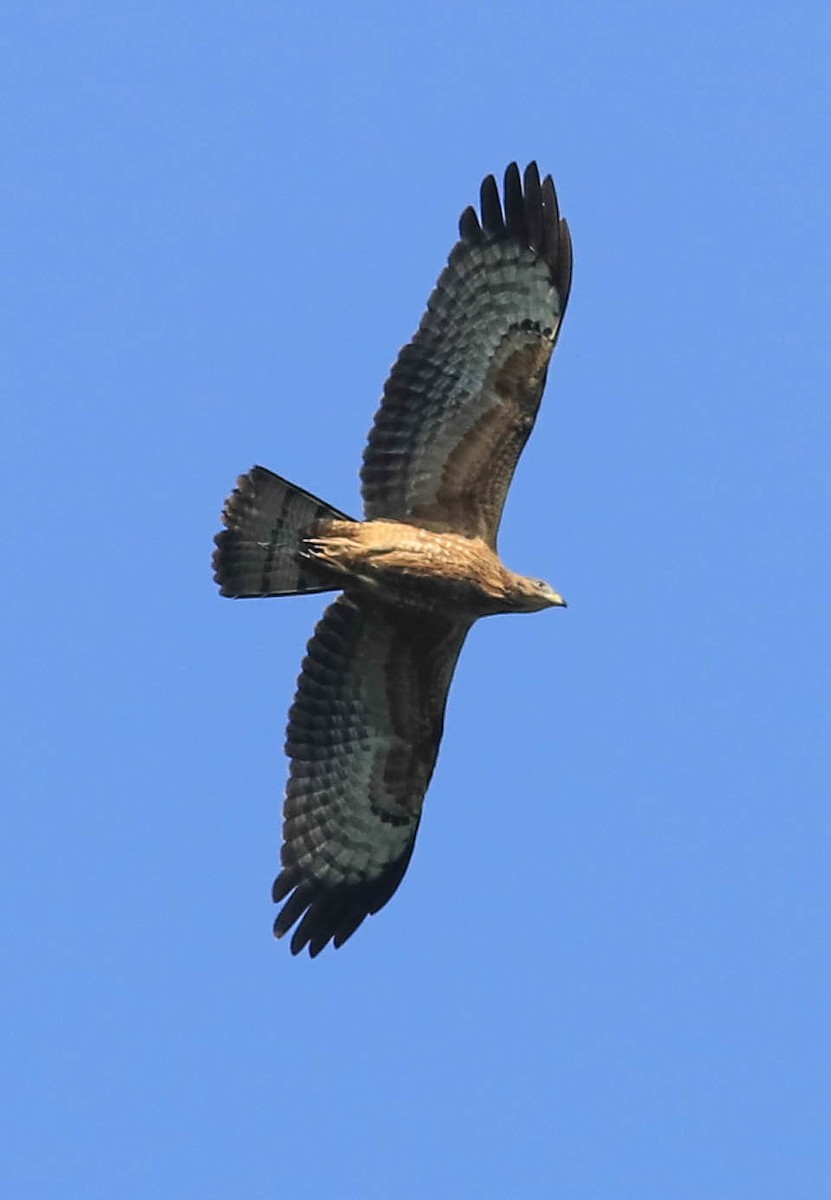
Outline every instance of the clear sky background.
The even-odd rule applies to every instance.
[[[13,1200],[173,1197],[317,1200],[527,1200],[761,1200],[831,1195],[828,1052],[829,750],[829,11],[823,4],[376,3],[3,4],[2,9],[2,402],[4,710],[3,1082],[0,1196]],[[570,600],[568,610],[482,622],[469,637],[451,694],[446,735],[413,862],[399,894],[340,951],[297,960],[271,938],[270,884],[278,863],[283,727],[303,649],[324,599],[235,603],[218,598],[208,565],[222,501],[240,471],[259,461],[354,512],[360,452],[389,364],[412,332],[483,174],[533,158],[554,175],[575,242],[575,287],[542,410],[510,495],[500,546],[509,566],[548,578]]]

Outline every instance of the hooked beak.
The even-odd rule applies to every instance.
[[[566,608],[567,604],[566,600],[558,593],[550,589],[547,597],[550,605]]]

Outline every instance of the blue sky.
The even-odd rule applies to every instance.
[[[6,753],[2,1195],[17,1200],[75,1196],[411,1200],[446,1197],[677,1200],[823,1196],[831,1183],[828,1142],[829,442],[827,62],[831,17],[822,5],[483,4],[9,4],[2,13],[2,430]],[[270,883],[278,863],[283,727],[300,659],[323,598],[238,604],[217,597],[208,566],[220,506],[237,473],[260,461],[347,510],[357,510],[360,450],[389,364],[412,332],[482,175],[533,158],[554,175],[575,242],[574,290],[540,418],[510,496],[500,546],[509,566],[548,578],[569,598],[569,610],[483,622],[468,640],[451,694],[446,735],[412,866],[396,898],[340,951],[296,960],[271,939]]]

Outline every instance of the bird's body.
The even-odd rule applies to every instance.
[[[380,520],[361,522],[336,519],[319,521],[304,540],[301,558],[339,576],[347,593],[373,601],[425,612],[455,612],[461,621],[499,613],[532,611],[560,601],[541,581],[530,580],[507,569],[496,554],[483,540],[452,533],[439,533],[406,523]]]
[[[392,897],[409,863],[442,732],[448,688],[466,635],[477,618],[498,613],[535,611],[565,603],[545,582],[508,571],[497,554],[497,531],[515,466],[535,420],[570,288],[572,244],[549,176],[542,183],[534,163],[521,175],[513,163],[505,174],[504,212],[493,176],[481,184],[481,221],[472,207],[461,214],[460,234],[414,338],[398,355],[369,435],[361,472],[365,519],[359,522],[260,466],[241,476],[223,511],[224,530],[216,537],[215,576],[223,595],[241,597],[339,591],[309,641],[288,723],[286,748],[291,764],[283,812],[282,870],[273,885],[273,899],[282,906],[274,925],[278,938],[299,922],[290,942],[293,954],[307,946],[314,957],[329,941],[338,946]]]

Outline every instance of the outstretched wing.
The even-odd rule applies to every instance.
[[[497,184],[489,175],[481,186],[481,223],[472,207],[461,214],[460,237],[439,280],[416,335],[401,351],[388,380],[366,447],[361,475],[366,518],[395,518],[434,529],[478,536],[494,547],[505,498],[520,454],[534,424],[570,287],[572,259],[569,229],[559,215],[554,187],[549,175],[541,185],[536,163],[531,163],[521,179],[516,163],[505,172],[503,216]]]
[[[288,725],[286,751],[292,762],[284,807],[282,870],[273,887],[274,902],[285,902],[275,922],[275,936],[282,936],[302,917],[290,943],[294,955],[308,945],[313,957],[331,940],[339,947],[369,914],[377,912],[396,891],[412,854],[424,795],[433,771],[442,731],[447,691],[468,626],[449,619],[365,606],[343,595],[328,608],[309,643]]]

